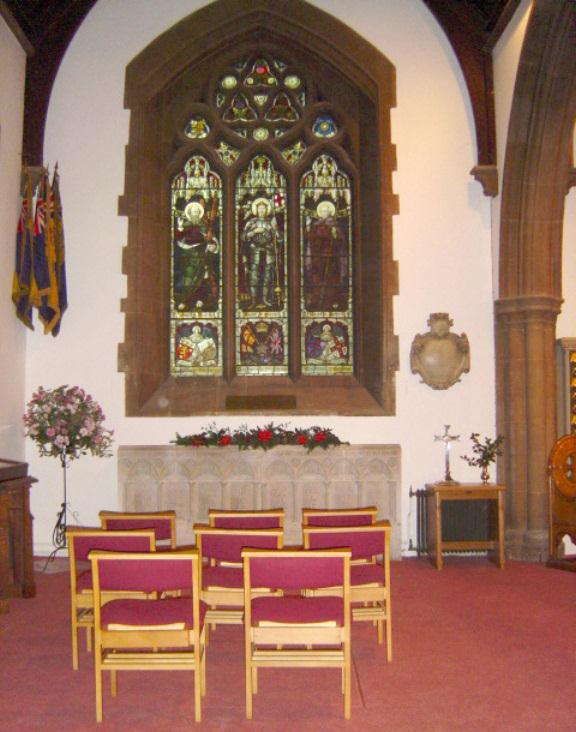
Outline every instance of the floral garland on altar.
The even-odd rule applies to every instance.
[[[309,428],[292,430],[283,425],[276,425],[270,423],[262,427],[249,428],[245,426],[235,430],[228,428],[217,429],[215,424],[202,428],[202,432],[193,435],[183,436],[176,434],[176,439],[170,442],[182,446],[202,447],[217,446],[222,447],[231,445],[236,446],[241,450],[256,449],[268,450],[280,445],[298,445],[311,451],[317,448],[326,449],[331,446],[336,446],[349,443],[342,442],[330,429],[314,426]]]

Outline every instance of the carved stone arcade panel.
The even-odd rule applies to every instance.
[[[308,454],[300,447],[278,447],[268,451],[240,451],[231,447],[197,448],[174,446],[123,446],[119,448],[118,466],[120,509],[130,511],[175,510],[177,515],[177,538],[179,544],[194,543],[193,527],[194,522],[207,522],[209,508],[241,510],[283,507],[285,511],[285,544],[301,543],[301,508],[306,507],[341,508],[366,505],[378,506],[378,517],[389,519],[392,526],[391,559],[401,559],[401,450],[399,445],[345,445]]]

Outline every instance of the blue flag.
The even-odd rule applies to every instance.
[[[51,332],[58,321],[60,316],[58,289],[56,277],[56,257],[54,245],[53,222],[51,209],[53,201],[50,191],[50,184],[46,170],[42,176],[37,192],[32,259],[33,274],[37,290],[37,298],[33,303],[38,309],[40,319],[44,325],[44,333]]]

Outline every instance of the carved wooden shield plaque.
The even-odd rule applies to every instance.
[[[457,335],[449,331],[453,323],[447,313],[432,313],[427,323],[430,328],[430,332],[416,335],[412,343],[410,357],[412,373],[420,374],[423,382],[434,389],[446,389],[459,381],[462,374],[470,371],[470,349],[468,339],[465,334]]]

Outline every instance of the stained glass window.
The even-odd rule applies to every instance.
[[[237,179],[235,196],[236,232],[236,372],[243,375],[288,374],[288,302],[286,248],[286,181],[267,156],[257,155]]]
[[[324,374],[353,373],[353,355],[352,263],[351,190],[349,176],[338,167],[336,160],[327,154],[321,154],[302,177],[300,192],[301,249],[302,372],[306,374]]]
[[[202,100],[196,100],[195,112],[185,129],[191,150],[182,169],[171,180],[171,374],[179,376],[286,376],[299,372],[306,376],[348,375],[354,372],[353,211],[351,170],[345,170],[336,154],[338,145],[325,150],[326,143],[340,132],[326,99],[314,101],[305,74],[285,60],[260,54],[235,61],[231,66],[218,69],[212,87],[212,104],[202,112]],[[229,231],[223,223],[234,222]]]
[[[222,225],[222,182],[220,176],[211,169],[207,159],[200,155],[194,155],[187,160],[182,170],[173,178],[171,186],[171,291],[170,306],[171,328],[171,371],[176,375],[205,376],[222,374]]]

